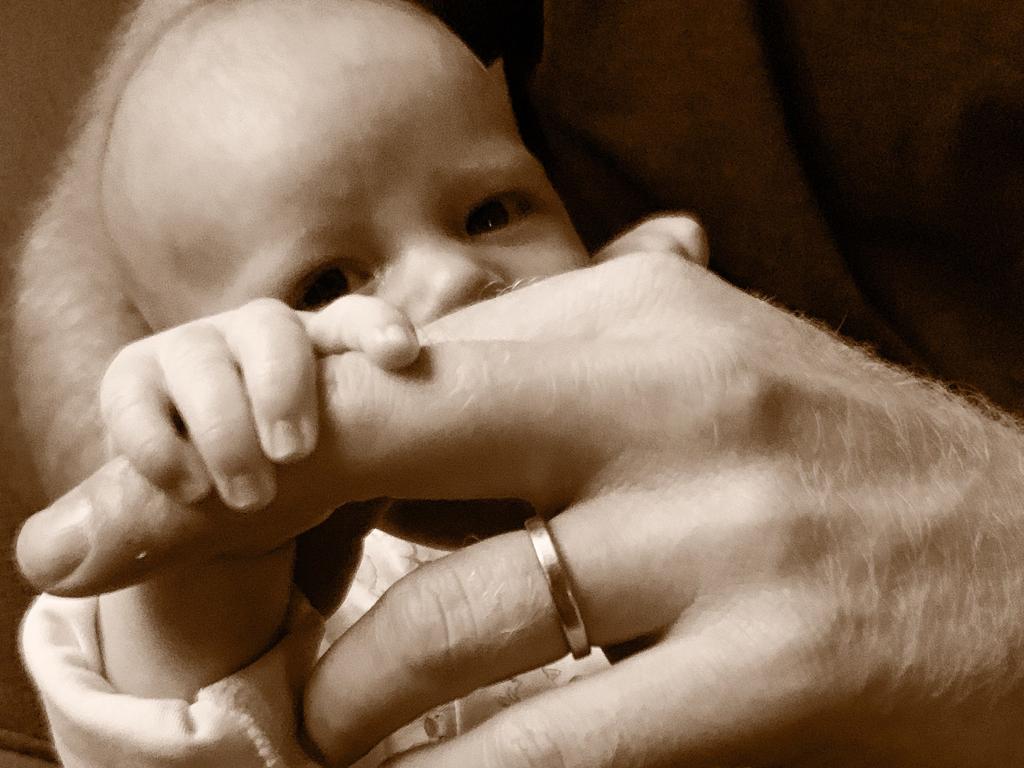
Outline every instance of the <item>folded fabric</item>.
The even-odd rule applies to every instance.
[[[326,624],[298,591],[293,594],[283,638],[261,658],[240,671],[199,691],[194,700],[148,699],[118,693],[104,677],[97,627],[97,598],[64,598],[43,594],[35,600],[22,623],[21,642],[25,665],[39,690],[62,763],[67,768],[105,768],[120,764],[141,768],[310,768],[316,765],[298,744],[298,708],[304,685],[320,653],[374,604],[389,586],[425,562],[443,556],[443,552],[420,547],[376,531],[367,538],[363,560],[343,606]],[[508,706],[607,665],[597,652],[581,663],[568,658],[475,692],[461,700],[437,706],[384,740],[352,768],[374,768],[390,756],[413,747],[454,737]]]
[[[194,700],[144,699],[116,692],[104,677],[96,627],[98,598],[62,598],[44,594],[35,600],[22,624],[22,650],[26,666],[40,690],[57,749],[65,768],[93,768],[120,764],[149,768],[176,766],[258,768],[306,768],[314,765],[296,742],[296,702],[316,657],[324,625],[319,615],[298,595],[293,599],[288,618],[286,635],[265,655],[245,669],[198,692]]]

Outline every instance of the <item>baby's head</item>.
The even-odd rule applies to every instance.
[[[522,144],[499,67],[486,68],[444,24],[411,4],[397,0],[248,0],[204,3],[168,31],[141,64],[127,86],[113,121],[103,172],[102,199],[109,231],[121,258],[130,295],[154,329],[232,307],[257,296],[275,296],[298,308],[313,308],[349,291],[370,290],[403,308],[415,322],[423,322],[486,293],[490,287],[567,270],[585,263],[586,254],[542,168]]]

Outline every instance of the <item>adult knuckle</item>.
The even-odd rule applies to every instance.
[[[373,407],[380,395],[379,374],[368,358],[362,355],[341,355],[324,360],[319,367],[320,379],[318,388],[326,405],[323,410],[336,415],[341,423],[359,423],[365,421],[373,412]]]
[[[557,737],[550,721],[536,717],[518,715],[504,717],[496,721],[495,727],[491,730],[484,748],[485,765],[494,768],[568,768],[578,763],[573,762],[568,750]]]
[[[461,668],[461,659],[474,647],[479,631],[471,595],[460,573],[441,561],[422,566],[413,577],[402,579],[386,592],[381,602],[384,631],[393,636],[397,634],[418,639],[416,644],[398,646],[396,665],[408,671],[414,678],[423,683],[446,681]]]
[[[637,269],[638,278],[642,279],[658,281],[670,280],[675,282],[690,274],[692,268],[675,254],[662,251],[652,251],[641,255],[638,260]]]
[[[672,218],[678,223],[676,225],[681,236],[685,238],[704,238],[705,231],[702,223],[698,216],[692,213],[679,213]]]

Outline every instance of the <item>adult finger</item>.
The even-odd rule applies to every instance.
[[[181,328],[179,332],[168,336],[159,352],[168,392],[187,426],[189,437],[199,452],[222,499],[235,509],[256,509],[268,503],[275,495],[274,468],[262,453],[251,413],[251,407],[233,356],[220,330],[208,324],[199,322]]]
[[[649,447],[651,433],[670,436],[685,454],[692,418],[698,427],[713,398],[708,387],[729,385],[735,393],[737,381],[692,371],[672,362],[706,358],[708,351],[699,345],[726,346],[720,323],[702,327],[703,303],[730,289],[701,270],[670,257],[623,258],[595,268],[550,278],[560,287],[552,294],[542,282],[495,300],[490,314],[479,304],[461,322],[437,328],[440,338],[483,338],[478,342],[445,342],[429,347],[406,373],[385,373],[362,355],[342,355],[320,361],[322,435],[316,450],[306,461],[279,467],[277,500],[244,528],[229,533],[209,522],[205,532],[225,552],[257,545],[278,545],[313,526],[343,502],[381,497],[444,499],[522,498],[545,510],[561,509],[632,443]],[[183,510],[157,491],[121,465],[101,469],[92,481],[68,493],[24,527],[19,539],[19,563],[36,587],[63,594],[90,594],[192,555],[191,542],[174,545],[172,534],[159,528],[172,509]],[[118,520],[110,531],[121,538],[94,556],[75,530],[104,528],[105,515]],[[160,507],[164,516],[124,515],[116,506],[130,496],[141,508]],[[507,322],[510,342],[485,340]],[[142,549],[152,554],[139,564],[132,553]],[[552,302],[553,295],[572,297],[570,302]],[[563,311],[577,299],[588,305]],[[191,510],[183,516],[202,526]],[[689,354],[686,345],[697,345],[697,354]],[[726,357],[740,359],[725,346]],[[472,525],[457,532],[472,535]],[[623,412],[623,397],[632,405]]]
[[[492,538],[431,563],[399,581],[366,616],[350,629],[318,664],[306,693],[306,729],[325,755],[338,764],[353,760],[393,730],[433,706],[460,697],[479,687],[562,657],[568,650],[546,580],[524,531]],[[696,579],[683,565],[668,580],[661,564],[680,550],[671,536],[644,525],[624,526],[613,518],[629,499],[606,497],[598,511],[591,506],[575,509],[554,519],[550,524],[568,566],[590,640],[595,645],[614,644],[660,630],[674,622],[689,602]],[[372,669],[351,660],[368,656],[375,659]]]
[[[534,768],[538,766],[578,766],[584,768],[692,768],[725,765],[774,765],[792,759],[797,751],[813,749],[815,734],[799,733],[802,720],[809,714],[811,701],[821,706],[824,683],[813,674],[818,668],[806,660],[810,649],[803,619],[792,616],[786,596],[758,593],[754,598],[707,610],[695,607],[677,631],[649,649],[606,670],[513,706],[457,738],[399,756],[386,764],[391,768],[435,768],[466,764],[483,768]]]
[[[298,312],[311,341],[320,355],[335,354],[350,350],[362,351],[384,369],[392,370],[402,368],[412,363],[418,354],[420,347],[416,332],[408,318],[394,306],[376,297],[354,294],[345,296],[316,312]]]
[[[154,358],[148,354],[140,354],[136,348],[126,348],[117,355],[107,370],[100,387],[100,407],[110,438],[117,453],[125,454],[143,475],[184,503],[190,503],[204,497],[211,489],[209,476],[197,451],[178,431],[173,420],[174,408],[166,392],[164,379]]]
[[[295,312],[280,301],[264,298],[251,302],[241,309],[230,314],[224,330],[224,337],[241,369],[241,374],[262,449],[268,458],[276,462],[294,461],[307,455],[316,447],[319,420],[315,365],[310,341]]]
[[[588,456],[571,450],[582,429],[552,436],[550,415],[532,413],[540,396],[562,411],[580,396],[570,381],[554,403],[550,384],[540,367],[532,367],[530,375],[510,387],[505,381],[506,365],[552,365],[565,358],[564,348],[529,351],[520,346],[448,345],[428,351],[416,365],[420,375],[398,377],[381,370],[362,355],[342,355],[323,364],[324,421],[318,447],[307,460],[278,467],[278,494],[268,507],[244,516],[226,515],[224,506],[213,496],[192,507],[183,506],[148,482],[125,460],[113,460],[26,523],[19,534],[18,557],[23,572],[36,587],[58,594],[77,595],[106,591],[114,584],[123,585],[183,559],[192,559],[197,540],[208,539],[205,552],[239,554],[270,550],[314,526],[341,504],[393,495],[409,498],[459,499],[527,497],[543,508],[555,508],[590,469]],[[422,370],[436,365],[439,374],[433,378]],[[225,525],[235,517],[246,525]]]
[[[311,528],[342,503],[388,496],[434,499],[524,499],[541,511],[564,508],[632,443],[647,441],[655,422],[672,425],[672,440],[697,447],[705,390],[681,376],[671,383],[680,392],[667,401],[663,389],[656,387],[654,407],[642,406],[636,378],[645,365],[663,365],[651,349],[625,342],[608,347],[560,341],[548,343],[448,343],[426,349],[408,376],[384,373],[362,355],[345,355],[326,361],[321,370],[325,405],[319,446],[307,460],[278,467],[278,494],[268,508],[245,516],[246,527],[223,528],[220,515],[207,519],[163,494],[128,467],[106,466],[27,523],[19,536],[19,563],[35,586],[60,594],[87,594],[106,589],[119,571],[136,578],[191,555],[194,539],[174,543],[175,527],[165,528],[175,513],[193,522],[225,553],[264,552]],[[72,532],[81,527],[106,529],[103,517],[115,519],[100,554],[90,554]],[[631,412],[612,417],[624,391],[633,398]],[[126,514],[123,505],[162,510],[159,514]],[[456,531],[463,539],[476,533],[470,520]],[[143,568],[132,558],[140,548],[149,552]],[[205,509],[217,509],[216,498],[202,502]]]
[[[671,253],[659,252],[645,254],[633,253],[590,267],[552,276],[485,301],[470,305],[438,319],[422,330],[424,344],[453,340],[527,340],[571,336],[592,336],[617,333],[634,327],[635,323],[655,317],[667,310],[677,315],[685,313],[685,300],[693,295],[699,285],[718,278]]]

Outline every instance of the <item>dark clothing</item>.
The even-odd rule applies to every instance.
[[[983,394],[1005,408],[1024,413],[1024,41],[1024,10],[1018,0],[985,3],[914,0],[866,3],[801,0],[790,2],[686,2],[682,0],[608,0],[593,2],[548,0],[544,55],[532,88],[554,177],[588,242],[599,243],[646,212],[689,208],[709,229],[712,268],[734,283],[818,319],[892,359]]]

